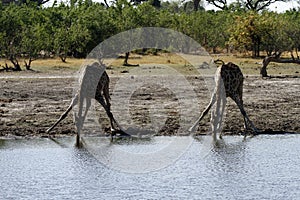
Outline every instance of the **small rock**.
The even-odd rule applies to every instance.
[[[15,124],[16,123],[10,122],[6,122],[6,126],[14,126]]]
[[[39,122],[35,122],[31,125],[38,127],[40,126],[40,123]]]
[[[23,98],[28,98],[30,96],[27,94],[21,94],[20,97]]]

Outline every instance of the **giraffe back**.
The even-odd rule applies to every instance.
[[[87,65],[84,70],[83,76],[81,80],[80,87],[80,94],[87,98],[94,98],[98,99],[95,97],[102,96],[103,91],[108,89],[109,85],[109,78],[105,70],[105,67],[100,65],[96,62],[95,62],[91,65]]]
[[[242,73],[239,67],[236,65],[230,62],[226,64],[223,64],[220,71],[223,82],[225,89],[226,93],[226,97],[231,97],[235,95],[237,95],[241,100],[242,98],[243,86],[243,82],[244,78]]]

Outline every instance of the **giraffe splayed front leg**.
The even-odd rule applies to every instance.
[[[46,133],[50,133],[59,123],[67,117],[68,113],[72,110],[73,106],[75,106],[78,102],[78,95],[76,94],[74,98],[72,100],[68,108],[67,109],[60,117],[51,127],[46,130]]]

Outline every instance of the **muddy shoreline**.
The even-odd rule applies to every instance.
[[[48,135],[45,132],[59,117],[62,112],[67,108],[71,100],[73,92],[73,87],[76,80],[72,75],[65,75],[37,74],[33,73],[22,77],[11,74],[8,77],[1,73],[0,82],[1,86],[0,95],[0,137],[44,137]],[[285,78],[273,78],[264,80],[257,76],[245,76],[244,87],[244,106],[250,118],[257,127],[262,130],[271,130],[296,133],[300,133],[300,78],[291,77]],[[176,135],[180,129],[180,114],[178,104],[178,100],[172,91],[150,85],[135,91],[130,98],[129,112],[132,119],[132,123],[147,128],[153,117],[160,118],[159,111],[153,114],[149,110],[153,104],[157,104],[161,105],[163,115],[165,116],[163,125],[158,128],[156,135]],[[238,134],[243,132],[243,118],[234,102],[228,99],[227,103],[225,120],[223,131],[226,134]],[[187,76],[187,80],[193,88],[198,99],[196,114],[202,112],[211,98],[201,76]],[[71,135],[75,134],[75,127],[73,121],[73,115],[69,114],[67,118],[54,129],[53,134],[60,135]],[[109,121],[101,107],[96,106],[95,110],[99,116],[98,121],[101,125],[102,133],[109,133]],[[199,134],[205,134],[210,131],[209,116],[208,114],[201,123],[196,133]],[[112,92],[120,77],[115,76],[111,76],[111,83],[110,87]],[[115,116],[121,116],[122,114],[112,104],[112,110]],[[119,118],[124,123],[128,119]]]

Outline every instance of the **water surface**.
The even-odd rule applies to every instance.
[[[57,139],[58,144],[47,138],[24,140],[0,140],[0,199],[164,199],[273,199],[297,199],[300,195],[300,135],[278,135],[276,136],[259,136],[242,141],[242,137],[225,137],[218,147],[213,146],[205,136],[193,141],[189,147],[173,162],[163,168],[144,173],[130,173],[110,168],[107,164],[103,164],[100,159],[87,149],[77,149],[73,147],[74,139],[70,138]],[[162,149],[170,138],[166,137],[157,137],[150,140],[141,140],[110,143],[108,140],[97,140],[100,146],[104,146],[108,149],[119,149],[141,155],[145,154],[150,148]],[[182,138],[176,138],[176,144],[180,145]],[[92,146],[87,139],[87,145]],[[175,154],[170,151],[170,155]]]

